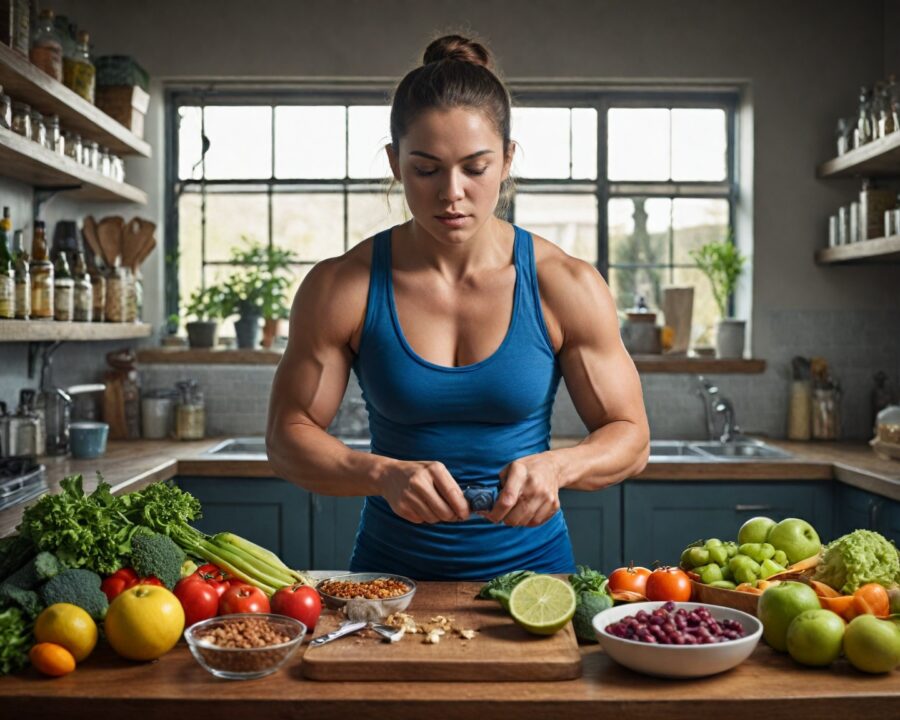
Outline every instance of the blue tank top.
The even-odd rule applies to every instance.
[[[399,322],[394,299],[391,266],[391,228],[375,235],[366,314],[358,352],[353,364],[368,411],[372,453],[403,460],[439,460],[462,486],[498,487],[500,471],[512,460],[548,450],[551,412],[560,377],[559,366],[542,315],[531,234],[515,226],[514,257],[516,275],[512,316],[504,341],[492,355],[476,363],[458,367],[441,366],[421,358],[406,341]],[[519,568],[548,573],[574,572],[574,561],[567,529],[561,510],[540,527],[514,527],[492,523],[475,514],[461,523],[414,524],[396,515],[382,496],[369,496],[363,507],[350,566],[353,571],[391,572],[419,579],[485,580]]]

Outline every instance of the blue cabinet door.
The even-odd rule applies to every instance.
[[[655,563],[678,564],[683,548],[695,540],[717,537],[723,540],[734,540],[742,523],[753,516],[763,515],[779,520],[788,517],[800,517],[811,523],[824,542],[832,535],[832,489],[830,483],[806,482],[673,482],[628,481],[624,488],[624,561],[644,565]]]
[[[348,570],[359,520],[365,497],[334,497],[313,494],[312,499],[313,537],[312,568],[319,570]]]
[[[311,548],[310,498],[309,492],[278,478],[245,478],[177,477],[176,485],[195,496],[202,504],[203,517],[193,524],[202,531],[211,534],[223,531],[230,531],[275,552],[288,566],[303,570],[310,568],[312,559]]]
[[[900,543],[900,502],[895,501],[858,488],[838,483],[836,492],[835,515],[835,536],[843,535],[857,529],[875,530],[896,543]]]
[[[576,562],[606,573],[622,564],[622,488],[620,484],[599,491],[589,492],[566,490],[560,491],[560,502],[567,524]]]
[[[876,517],[876,530],[895,543],[895,545],[900,546],[900,502],[881,497],[882,502],[882,506]]]

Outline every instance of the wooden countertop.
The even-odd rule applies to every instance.
[[[900,672],[873,677],[856,671],[842,659],[828,669],[805,669],[761,642],[749,659],[733,670],[714,677],[692,680],[662,680],[637,674],[612,662],[597,645],[583,646],[583,675],[575,680],[552,682],[325,682],[303,679],[300,653],[275,675],[248,682],[216,680],[194,661],[184,643],[154,663],[132,663],[116,657],[105,643],[69,676],[52,680],[40,677],[33,667],[0,682],[0,701],[8,718],[65,717],[69,719],[127,716],[164,717],[168,720],[195,720],[199,717],[216,717],[222,710],[234,717],[265,718],[387,718],[394,720],[423,717],[492,720],[552,717],[629,720],[694,720],[719,716],[731,720],[793,720],[798,717],[837,720],[861,716],[880,718],[896,717],[900,701]],[[541,640],[523,635],[523,652],[539,653]]]
[[[880,459],[865,442],[810,443],[767,441],[794,454],[794,458],[776,461],[700,462],[654,460],[634,480],[671,481],[733,481],[837,480],[900,502],[900,462]],[[234,477],[270,477],[274,474],[267,460],[217,458],[202,454],[221,440],[217,438],[194,442],[160,441],[110,442],[105,456],[95,460],[74,460],[70,458],[42,458],[47,468],[47,479],[51,492],[58,491],[60,479],[80,472],[84,477],[85,490],[90,492],[96,485],[96,473],[100,472],[117,494],[139,489],[151,483],[180,475]],[[24,505],[0,511],[0,537],[11,533],[19,523]],[[573,446],[580,438],[556,438],[551,445],[555,448]]]

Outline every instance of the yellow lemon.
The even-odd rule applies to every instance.
[[[63,647],[71,653],[76,662],[81,662],[90,655],[97,642],[98,632],[96,624],[87,612],[80,607],[69,603],[56,603],[46,608],[37,618],[34,630],[35,637],[38,643],[54,643]]]

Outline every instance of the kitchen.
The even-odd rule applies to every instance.
[[[203,395],[204,440],[110,440],[105,456],[94,461],[44,457],[50,488],[75,471],[92,487],[96,469],[122,493],[170,477],[202,501],[207,533],[230,528],[275,551],[294,568],[346,569],[363,499],[312,495],[280,481],[255,451],[207,453],[226,440],[264,436],[269,395],[283,337],[269,351],[228,348],[212,351],[165,347],[172,312],[183,325],[192,288],[225,279],[230,249],[246,234],[263,241],[282,231],[289,247],[302,255],[291,289],[314,261],[340,253],[356,240],[396,222],[401,200],[384,209],[383,160],[372,157],[387,135],[383,114],[372,128],[361,113],[362,167],[358,174],[317,170],[319,194],[278,218],[279,201],[296,188],[278,186],[279,160],[278,125],[282,105],[348,106],[338,123],[352,133],[352,107],[378,107],[436,34],[457,30],[486,39],[519,107],[577,108],[565,120],[566,128],[593,111],[594,182],[572,173],[585,154],[568,157],[562,172],[520,173],[516,222],[589,258],[613,284],[624,323],[640,287],[662,325],[660,284],[694,285],[697,345],[713,346],[716,313],[707,282],[675,249],[663,257],[664,279],[647,272],[648,258],[615,254],[637,245],[638,212],[627,193],[646,198],[647,231],[678,246],[678,203],[699,204],[749,260],[729,303],[732,316],[746,321],[745,350],[733,359],[641,353],[636,360],[653,440],[706,442],[710,387],[733,407],[733,424],[792,458],[712,463],[670,453],[655,456],[639,478],[598,493],[570,493],[562,502],[578,561],[605,573],[626,563],[676,562],[683,546],[703,535],[735,535],[742,520],[760,512],[806,518],[828,541],[855,527],[873,527],[900,541],[899,466],[871,452],[873,376],[882,370],[895,388],[900,374],[900,335],[894,311],[900,286],[895,248],[862,264],[816,261],[829,242],[829,218],[860,196],[862,171],[826,179],[821,166],[838,155],[834,132],[839,118],[856,119],[859,87],[886,80],[900,65],[900,42],[890,30],[900,17],[896,3],[871,1],[849,8],[835,3],[648,3],[460,3],[450,9],[436,3],[268,3],[255,11],[237,3],[139,3],[57,2],[51,8],[89,31],[94,56],[131,55],[150,76],[142,140],[123,135],[85,110],[94,126],[125,140],[125,189],[100,202],[45,188],[73,183],[0,171],[0,199],[30,247],[34,216],[45,221],[49,240],[59,221],[75,220],[81,236],[86,217],[139,217],[155,223],[156,247],[142,264],[142,324],[90,323],[91,338],[50,345],[57,331],[0,325],[0,395],[12,411],[23,388],[39,389],[42,357],[51,357],[52,384],[63,389],[106,382],[108,353],[134,348],[142,390],[169,390],[189,378]],[[358,712],[378,695],[378,714],[427,712],[433,696],[436,712],[527,711],[526,698],[536,702],[531,712],[579,712],[556,703],[573,694],[584,708],[623,707],[633,697],[655,698],[677,716],[697,686],[663,684],[615,666],[594,646],[586,649],[579,687],[514,683],[502,693],[478,683],[408,690],[298,682],[283,698],[321,698],[329,713]],[[599,158],[615,159],[616,147],[595,141],[606,110],[693,107],[721,110],[727,172],[700,192],[665,186],[656,198],[641,177],[603,178]],[[824,357],[841,388],[839,441],[787,442],[793,357]],[[764,661],[798,679],[793,696],[825,717],[851,713],[854,695],[867,703],[896,703],[896,676],[859,679],[834,691],[830,672],[803,673],[788,660],[769,653]],[[172,130],[180,112],[183,129],[202,117],[197,108],[238,104],[274,109],[260,122],[248,114],[227,153],[250,167],[203,177],[201,133]],[[209,685],[186,651],[151,667],[107,663],[117,680],[170,706]],[[709,709],[735,710],[724,700],[738,696],[750,711],[795,712],[800,707],[743,688],[737,672],[703,684]],[[216,694],[255,712],[282,710],[270,679],[256,683],[215,684]],[[363,439],[369,431],[358,385],[354,377],[331,430],[342,437]],[[585,427],[563,385],[551,416],[554,444],[572,444],[585,436]],[[79,696],[78,683],[90,670],[90,661],[66,680],[73,690],[40,684],[40,695],[60,694],[59,710],[79,714],[100,695]],[[541,164],[542,144],[569,152],[552,128],[518,137],[525,161]],[[251,167],[266,146],[259,138],[274,138],[274,170]],[[18,506],[0,513],[0,536],[13,532],[22,514]],[[221,192],[235,177],[256,182],[244,195]],[[667,161],[665,132],[636,145],[656,148]],[[28,713],[28,686],[9,690]],[[370,203],[354,214],[353,199],[367,192]],[[354,177],[375,181],[338,194]],[[124,696],[103,698],[106,708],[129,702]],[[832,255],[867,247],[841,242]],[[304,244],[291,244],[290,234],[312,235]],[[79,402],[101,404],[100,395],[88,393]],[[725,412],[713,413],[717,439]],[[226,320],[220,334],[232,336],[233,322]],[[215,160],[215,136],[206,161]]]

